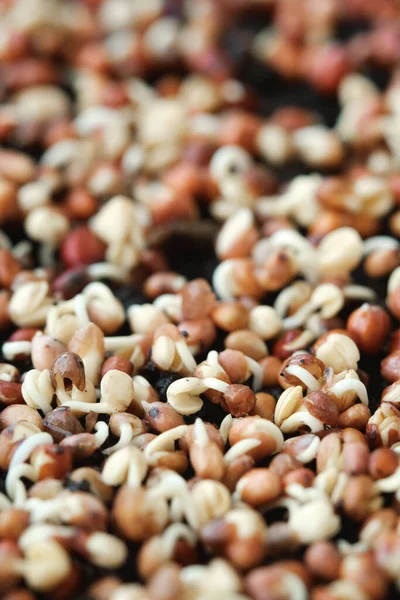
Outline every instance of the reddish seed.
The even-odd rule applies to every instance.
[[[101,378],[110,370],[118,370],[128,374],[129,375],[133,375],[133,364],[127,359],[121,356],[111,356],[104,362],[102,367],[101,374]]]
[[[22,328],[17,330],[9,337],[8,341],[12,342],[17,341],[31,341],[35,334],[41,330],[34,328]]]
[[[326,45],[319,48],[314,47],[309,51],[304,53],[303,71],[306,77],[312,86],[321,93],[331,94],[335,92],[341,80],[350,70],[350,62],[345,50],[338,45]]]
[[[105,255],[106,245],[89,229],[85,227],[80,227],[70,232],[60,249],[61,258],[68,267],[76,267],[80,265],[86,265],[103,261]]]
[[[71,190],[65,198],[65,207],[70,218],[80,220],[85,220],[91,217],[96,212],[97,206],[96,199],[83,188],[78,187]]]
[[[250,412],[254,407],[256,402],[255,395],[248,386],[237,384],[231,384],[223,395],[222,406],[235,417],[239,417],[244,416]]]
[[[381,363],[381,374],[384,379],[390,383],[394,383],[396,380],[400,379],[400,350],[397,350],[386,357]]]
[[[19,263],[13,256],[9,249],[0,249],[0,283],[1,287],[9,289],[15,276],[20,272],[21,268]]]
[[[347,322],[347,328],[359,348],[361,352],[368,354],[375,354],[380,351],[385,340],[390,330],[390,318],[384,309],[378,306],[374,306],[365,304],[352,312]]]
[[[397,351],[395,350],[400,350],[400,329],[396,329],[392,334],[390,340],[389,349],[391,353]]]
[[[52,283],[52,288],[53,292],[60,294],[63,299],[67,300],[72,298],[82,291],[85,286],[91,281],[84,267],[77,267],[75,268],[69,269],[54,279]]]
[[[288,331],[280,337],[278,339],[274,344],[272,348],[272,354],[281,360],[285,360],[291,356],[293,352],[292,350],[286,350],[284,345],[288,344],[297,338],[303,331],[299,329],[298,329]]]

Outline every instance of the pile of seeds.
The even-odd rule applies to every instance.
[[[0,596],[5,600],[336,600],[384,600],[400,594],[400,328],[400,41],[400,4],[396,0],[5,0],[0,3],[0,324]],[[282,98],[291,87],[296,91],[290,104]]]

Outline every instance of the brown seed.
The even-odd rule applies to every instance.
[[[89,229],[85,227],[80,227],[71,231],[61,246],[60,250],[61,258],[66,265],[71,268],[103,261],[106,249],[106,245]]]
[[[388,590],[389,582],[387,576],[376,562],[373,551],[351,554],[344,557],[340,566],[340,577],[345,580],[350,581],[356,584],[373,600],[381,600],[385,598]]]
[[[15,331],[8,339],[8,341],[31,341],[33,338],[40,330],[35,328],[20,328]]]
[[[10,326],[11,321],[10,320],[8,312],[9,296],[9,292],[3,289],[0,293],[0,331]]]
[[[84,433],[84,429],[78,419],[74,416],[69,408],[61,406],[46,415],[43,421],[44,428],[51,434],[55,442],[59,442],[66,437],[71,436],[69,435]]]
[[[302,463],[298,461],[293,457],[289,454],[285,453],[281,453],[274,456],[269,466],[270,470],[277,474],[282,480],[285,477],[290,473],[297,470],[302,467]]]
[[[305,397],[303,401],[303,406],[307,409],[310,414],[328,426],[334,427],[337,425],[339,418],[339,412],[335,403],[330,395],[321,391],[315,391],[317,392],[312,392]]]
[[[168,452],[158,458],[154,466],[162,469],[162,468],[171,470],[181,474],[185,473],[188,469],[189,463],[186,453],[182,451],[177,450],[173,452]]]
[[[259,361],[259,363],[262,368],[263,372],[263,376],[262,385],[266,387],[272,387],[278,385],[278,376],[282,369],[282,361],[278,357],[270,355],[272,356],[267,356]]]
[[[362,443],[356,442],[344,444],[342,456],[343,464],[343,470],[350,475],[359,475],[368,473],[368,467],[370,456],[368,446]]]
[[[352,312],[347,322],[347,329],[348,329],[361,352],[368,354],[375,354],[380,351],[386,338],[389,333],[391,324],[390,319],[385,310],[378,306],[374,306],[366,303]]]
[[[312,486],[315,478],[314,472],[310,469],[304,467],[292,470],[288,473],[282,478],[282,486],[285,491],[289,485],[294,484],[300,485],[303,487],[307,488]]]
[[[299,548],[299,542],[296,536],[292,531],[287,523],[283,522],[277,522],[269,525],[267,533],[267,545],[268,555],[272,557],[288,553],[292,554]]]
[[[180,571],[179,566],[174,563],[168,563],[168,562],[161,565],[159,569],[151,576],[147,584],[150,595],[155,600],[176,600],[183,597],[184,591],[183,584],[180,579]]]
[[[189,451],[190,461],[197,477],[204,479],[222,480],[225,470],[225,466],[222,452],[215,443],[208,441],[206,446],[203,446],[195,442],[191,444]]]
[[[48,500],[54,498],[60,494],[63,489],[63,482],[57,479],[45,479],[37,482],[33,484],[31,488],[29,489],[28,496],[34,498],[38,498],[41,500]]]
[[[263,392],[259,392],[255,394],[256,402],[255,406],[251,412],[251,415],[257,415],[263,418],[268,420],[273,421],[273,416],[275,411],[276,403],[274,397],[270,394]]]
[[[249,312],[248,309],[239,302],[221,302],[216,305],[211,312],[211,316],[216,326],[225,331],[232,332],[241,329],[247,328]]]
[[[23,589],[17,588],[19,589],[14,589],[2,597],[2,600],[36,600],[36,598],[33,593],[32,593],[25,589]]]
[[[184,424],[183,416],[178,413],[168,404],[157,401],[158,402],[147,403],[144,407],[145,415],[144,420],[149,423],[150,427],[158,433],[161,433]]]
[[[86,285],[90,284],[90,279],[86,267],[79,266],[73,268],[67,269],[52,281],[52,290],[56,295],[56,296],[66,300],[71,299],[82,291]]]
[[[295,277],[297,270],[297,266],[292,256],[285,251],[281,250],[265,260],[262,266],[257,269],[256,274],[257,280],[262,289],[269,292],[277,291],[283,288]]]
[[[237,383],[246,381],[250,375],[250,371],[246,357],[243,352],[236,350],[228,349],[219,353],[218,361],[221,366],[226,372],[229,379],[232,383]]]
[[[3,509],[0,513],[0,539],[11,539],[17,541],[24,530],[28,527],[30,518],[29,512],[19,508],[12,507]]]
[[[0,249],[0,283],[1,287],[9,289],[15,276],[21,271],[21,267],[19,262],[14,257],[10,251],[6,249]]]
[[[388,298],[387,301],[387,305],[389,309],[396,319],[400,320],[400,288],[398,288],[394,290],[394,291],[390,293]]]
[[[342,558],[334,543],[328,541],[314,542],[306,551],[304,559],[305,559],[305,565],[316,578],[329,581],[333,581],[339,578],[339,571]]]
[[[400,258],[398,250],[392,250],[378,249],[368,254],[363,266],[364,270],[369,277],[374,279],[386,277],[388,275],[399,265]]]
[[[148,501],[145,490],[141,488],[136,489],[122,486],[117,493],[114,501],[112,514],[117,529],[124,538],[135,541],[140,541],[157,534],[162,530],[166,524],[167,514],[165,516],[155,510],[152,503]]]
[[[176,294],[185,284],[185,279],[177,273],[170,271],[172,272],[156,272],[149,276],[144,283],[143,292],[148,299],[153,300],[163,294]]]
[[[231,333],[225,338],[225,348],[230,349],[237,350],[249,357],[257,361],[258,361],[265,357],[268,353],[267,346],[260,336],[250,330],[242,329],[243,330],[238,330]]]
[[[194,320],[203,318],[208,316],[214,307],[215,303],[215,295],[207,281],[203,279],[195,279],[185,285],[179,292],[182,299],[182,316],[183,320]]]
[[[104,361],[101,371],[101,378],[110,370],[117,370],[122,371],[127,374],[131,376],[133,373],[133,365],[128,359],[121,356],[112,356]]]
[[[390,338],[390,342],[389,346],[390,352],[391,353],[395,352],[396,350],[400,350],[400,329],[396,329],[391,335]]]
[[[37,448],[31,453],[30,461],[35,471],[38,480],[51,478],[58,479],[64,479],[67,474],[72,468],[72,453],[69,448],[54,444],[48,444]]]
[[[20,421],[25,421],[34,425],[43,431],[44,427],[42,418],[37,410],[24,404],[16,404],[5,407],[0,414],[0,429],[5,429],[10,426],[16,424]]]
[[[0,149],[0,175],[6,179],[13,181],[19,184],[23,184],[33,179],[35,171],[35,166],[33,160],[27,155],[21,152],[12,150]]]
[[[247,593],[255,600],[276,600],[287,597],[286,591],[288,587],[286,583],[287,579],[288,569],[284,567],[284,563],[279,562],[271,566],[265,566],[254,569],[245,577],[244,586]]]
[[[75,434],[64,438],[60,443],[60,447],[67,448],[71,450],[74,458],[74,460],[83,460],[93,455],[97,448],[96,440],[94,435],[87,433],[81,433],[79,434]]]
[[[353,405],[339,415],[339,423],[340,427],[345,428],[353,428],[357,429],[361,431],[365,430],[365,428],[371,415],[371,411],[367,406],[362,403]]]
[[[260,460],[276,452],[278,443],[276,439],[272,433],[258,429],[258,425],[263,423],[263,419],[257,416],[248,416],[234,422],[229,432],[229,443],[232,446],[242,440],[249,438],[259,440],[261,443],[253,449],[249,450],[246,454],[252,457],[256,460]]]
[[[90,467],[81,467],[72,471],[69,477],[69,481],[72,481],[81,484],[89,485],[90,491],[92,494],[96,496],[105,503],[109,503],[113,497],[113,488],[104,483],[101,478],[101,473]]]
[[[358,475],[350,478],[350,479],[346,485],[343,496],[343,507],[346,514],[357,522],[362,521],[373,511],[373,505],[371,502],[375,495],[374,484],[372,478],[367,475]]]
[[[239,480],[244,474],[248,472],[253,468],[255,463],[254,459],[250,456],[246,454],[238,457],[230,462],[226,467],[225,472],[221,481],[228,488],[231,493],[233,493]]]
[[[65,380],[71,383],[81,391],[85,389],[86,380],[85,375],[85,370],[83,362],[79,355],[72,352],[64,352],[57,357],[52,365],[50,375],[52,382],[55,387],[57,386],[56,376],[60,376]]]
[[[389,448],[378,448],[372,452],[369,458],[369,472],[374,480],[388,477],[394,473],[398,466],[398,459],[396,454]]]
[[[45,369],[51,369],[52,366],[55,360],[58,356],[66,351],[65,345],[48,335],[37,333],[32,339],[31,356],[33,367],[41,371]]]
[[[200,319],[188,321],[181,321],[178,326],[179,330],[185,338],[186,343],[190,346],[200,346],[200,352],[203,352],[212,345],[216,337],[216,328],[211,318],[206,317]]]
[[[389,382],[392,383],[399,379],[400,379],[400,350],[390,353],[386,358],[381,361],[381,374],[384,379]]]
[[[323,376],[325,369],[324,363],[313,355],[306,353],[300,353],[292,356],[287,359],[282,366],[282,370],[278,377],[279,384],[284,388],[301,385],[304,391],[307,389],[307,385],[296,376],[291,374],[286,370],[291,366],[298,366],[310,373],[314,378],[318,380]]]
[[[221,404],[226,411],[237,417],[245,416],[252,411],[255,405],[256,401],[254,392],[247,386],[238,384],[231,384],[223,395]]]
[[[286,332],[278,338],[278,340],[273,344],[272,351],[273,356],[274,356],[281,360],[285,360],[289,358],[292,354],[293,350],[287,350],[286,345],[295,340],[303,331],[299,329],[295,329]]]
[[[280,478],[273,472],[266,468],[256,468],[246,473],[239,481],[237,487],[243,500],[252,506],[258,506],[272,501],[280,496],[282,489]]]
[[[90,194],[84,187],[77,187],[70,190],[65,199],[65,207],[69,217],[74,220],[86,220],[95,214],[97,207],[97,203],[95,197]]]
[[[88,591],[89,598],[93,598],[93,600],[107,600],[111,597],[113,592],[122,584],[121,580],[116,577],[110,575],[97,580],[89,586]]]
[[[62,522],[73,527],[77,527],[86,531],[105,531],[107,526],[108,518],[108,512],[106,507],[100,499],[90,493],[79,491],[69,492],[71,491],[64,491],[61,496],[60,501],[65,507],[65,511],[61,513],[61,518]]]
[[[231,562],[234,567],[240,570],[247,570],[257,566],[264,560],[267,550],[265,541],[263,536],[259,533],[249,537],[236,539],[227,544],[225,551],[226,556],[229,562]]]
[[[6,405],[6,406],[18,404],[23,404],[24,402],[21,389],[22,389],[22,384],[17,382],[11,382],[0,380],[0,402]]]
[[[2,566],[0,570],[0,593],[4,593],[17,585],[21,578],[21,574],[17,567],[16,563],[22,559],[22,553],[14,540],[0,540],[0,563]]]
[[[207,435],[209,439],[212,443],[215,443],[221,452],[224,452],[225,447],[225,443],[218,429],[212,423],[205,422],[204,425],[206,429]],[[189,452],[189,448],[193,442],[194,425],[189,425],[184,436],[179,440],[179,444],[180,448],[186,452]]]

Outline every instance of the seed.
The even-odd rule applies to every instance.
[[[173,272],[157,272],[147,278],[144,284],[143,290],[146,297],[152,300],[163,294],[174,294],[184,287],[186,283],[186,279],[178,274]]]
[[[15,259],[9,250],[5,249],[0,249],[0,285],[4,288],[10,288],[14,278],[21,271],[21,267],[19,262]]]
[[[272,387],[278,385],[278,376],[282,369],[282,361],[278,357],[274,356],[268,356],[260,360],[259,363],[263,370],[263,376],[262,385],[266,387]]]
[[[263,392],[255,393],[256,403],[254,408],[251,412],[252,414],[257,415],[263,418],[268,420],[273,421],[273,417],[275,409],[276,403],[274,397],[270,394]]]
[[[112,356],[104,361],[101,371],[101,378],[110,370],[117,370],[125,372],[129,375],[133,375],[133,365],[128,359],[121,356]]]
[[[116,527],[123,537],[131,540],[138,541],[143,540],[162,531],[166,525],[168,520],[168,508],[162,499],[150,501],[147,497],[144,489],[135,489],[122,486],[119,490],[115,498],[113,506],[113,516]]]
[[[55,441],[59,442],[70,435],[84,433],[84,430],[78,419],[73,415],[68,407],[61,407],[54,410],[46,415],[43,421],[43,425],[46,431],[50,433]]]
[[[237,384],[231,384],[223,395],[221,402],[221,404],[227,412],[229,412],[236,417],[244,416],[253,410],[256,403],[255,395],[248,386]]]
[[[355,443],[346,443],[343,448],[342,458],[343,462],[343,470],[350,475],[359,475],[368,473],[368,466],[370,458],[369,448],[364,443],[353,442]]]
[[[77,187],[69,191],[65,199],[65,205],[68,215],[71,219],[86,220],[96,213],[97,205],[96,198],[83,188]]]
[[[40,430],[44,430],[44,427],[41,416],[37,410],[21,403],[21,404],[10,405],[3,409],[0,415],[0,429],[5,429],[21,421],[25,421],[34,425]]]
[[[236,488],[239,492],[241,498],[252,506],[258,506],[272,501],[279,497],[281,493],[281,482],[279,477],[273,472],[266,468],[256,468],[258,469],[253,469],[244,475],[239,481]]]
[[[292,470],[288,473],[282,478],[282,486],[285,491],[290,485],[295,484],[307,488],[312,486],[314,482],[315,478],[315,474],[311,469],[303,468],[298,468]]]
[[[381,362],[381,374],[384,379],[392,384],[400,378],[400,351],[396,350],[390,354],[384,359]]]
[[[216,326],[224,330],[225,331],[232,332],[237,330],[247,328],[249,312],[247,308],[243,306],[240,302],[231,302],[221,302],[216,305],[211,312],[211,316]]]
[[[364,431],[369,419],[371,416],[371,412],[369,408],[362,403],[351,406],[346,410],[339,415],[339,423],[342,428],[354,428],[359,430]]]
[[[321,391],[315,391],[306,396],[303,401],[303,406],[307,409],[310,414],[321,421],[325,424],[333,427],[337,425],[339,418],[339,412],[337,407],[331,396]]]
[[[179,293],[182,299],[182,318],[185,320],[194,320],[203,318],[208,316],[214,307],[215,303],[215,296],[209,284],[203,279],[195,279],[188,283],[181,289]]]
[[[265,343],[260,336],[249,330],[238,330],[229,334],[225,339],[225,348],[241,351],[245,355],[258,361],[265,357],[268,353]]]
[[[390,330],[390,319],[386,312],[380,307],[367,304],[363,304],[362,306],[351,313],[347,323],[347,328],[362,353],[375,354],[380,351],[385,340]]]
[[[70,232],[60,248],[61,258],[66,265],[71,268],[103,261],[105,255],[106,245],[89,229],[85,227],[79,227]]]
[[[68,269],[52,281],[52,291],[66,300],[70,299],[82,292],[86,285],[90,284],[90,280],[85,267],[78,267]]]
[[[305,563],[307,567],[312,573],[316,577],[324,580],[333,581],[339,577],[339,571],[342,558],[334,543],[328,541],[314,542],[306,551],[305,556]]]
[[[378,448],[372,452],[369,458],[369,463],[368,467],[371,477],[376,480],[388,477],[394,473],[398,466],[398,459],[395,453],[390,448]]]

